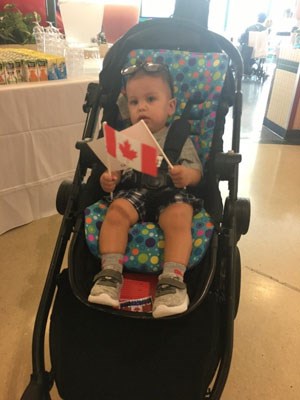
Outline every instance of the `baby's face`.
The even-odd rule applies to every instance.
[[[128,80],[126,87],[126,92],[130,117],[132,124],[136,123],[143,119],[152,133],[156,133],[164,127],[169,116],[170,116],[175,112],[176,100],[171,98],[171,92],[167,83],[160,76],[142,75],[138,75]]]

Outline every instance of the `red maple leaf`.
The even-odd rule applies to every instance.
[[[137,152],[131,149],[131,146],[127,139],[124,143],[119,144],[119,147],[121,151],[123,156],[128,159],[131,160],[132,160],[137,157]]]

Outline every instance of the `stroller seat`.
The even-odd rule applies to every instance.
[[[216,115],[220,96],[228,65],[228,60],[226,55],[219,53],[201,53],[173,50],[138,49],[130,52],[125,66],[132,65],[141,62],[166,63],[173,78],[174,86],[174,94],[177,100],[176,112],[173,118],[178,118],[182,113],[189,99],[198,98],[190,113],[190,135],[202,163],[203,169],[209,156],[215,124]],[[162,231],[157,224],[144,222],[135,224],[130,230],[128,240],[128,245],[125,257],[125,266],[129,271],[151,273],[160,273],[163,256],[164,240]],[[193,247],[188,267],[192,267],[201,261],[209,244],[213,229],[213,223],[211,218],[204,208],[194,216],[192,229],[193,239]],[[98,244],[99,231],[107,210],[106,202],[100,200],[85,209],[85,228],[87,243],[94,256],[99,257]]]
[[[162,270],[161,264],[163,259],[164,239],[163,233],[158,224],[150,222],[141,222],[135,224],[129,231],[127,248],[124,260],[124,264],[127,270],[134,272],[151,273],[160,273]],[[200,262],[204,255],[208,247],[213,231],[213,223],[208,213],[203,209],[193,217],[192,229],[193,245],[188,267],[192,267]],[[100,200],[85,210],[85,231],[87,243],[90,250],[95,257],[100,258],[98,246],[99,231],[107,211],[107,205]]]

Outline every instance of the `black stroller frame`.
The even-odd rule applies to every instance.
[[[208,336],[215,334],[218,339],[214,362],[204,373],[205,377],[203,381],[200,398],[197,390],[189,389],[190,380],[185,387],[187,400],[220,399],[228,376],[233,351],[234,321],[237,314],[240,294],[241,266],[239,250],[237,244],[241,235],[247,233],[250,220],[250,203],[248,199],[238,198],[238,169],[241,158],[239,151],[242,99],[241,84],[243,73],[243,63],[239,52],[230,42],[221,36],[189,22],[169,19],[147,21],[133,28],[116,43],[105,58],[100,84],[90,83],[83,108],[87,115],[82,141],[76,144],[80,154],[73,182],[62,182],[57,197],[57,209],[63,216],[62,221],[35,321],[32,344],[32,373],[30,381],[21,400],[51,400],[50,391],[54,381],[61,387],[60,374],[55,368],[61,369],[57,358],[65,352],[61,343],[52,350],[51,357],[55,365],[51,372],[46,372],[44,351],[46,327],[50,311],[58,284],[50,330],[54,338],[62,332],[57,327],[57,320],[66,319],[73,312],[68,307],[63,314],[57,310],[56,302],[62,297],[66,297],[69,305],[76,304],[84,318],[85,313],[92,313],[94,319],[96,314],[107,323],[117,324],[128,326],[128,333],[133,325],[135,330],[144,324],[154,332],[167,330],[171,323],[180,330],[186,328],[205,304],[211,304],[209,299],[213,299],[220,321],[216,326],[216,330],[208,331]],[[90,304],[84,299],[80,287],[83,275],[73,268],[60,272],[68,243],[72,239],[69,255],[69,264],[73,265],[77,254],[81,252],[82,246],[77,249],[81,239],[83,222],[83,210],[97,194],[90,194],[92,185],[86,179],[86,174],[98,161],[85,144],[95,136],[99,116],[103,108],[102,119],[112,123],[112,109],[115,113],[115,104],[111,102],[111,98],[115,98],[119,88],[112,84],[108,93],[105,86],[105,73],[112,68],[120,71],[122,63],[115,65],[114,53],[127,53],[126,43],[130,43],[130,48],[134,48],[141,38],[151,37],[154,44],[159,40],[159,48],[167,48],[175,31],[191,34],[188,46],[179,33],[174,48],[181,49],[209,51],[210,46],[204,43],[208,39],[215,43],[214,49],[225,52],[230,58],[234,72],[234,87],[232,145],[231,151],[224,153],[217,144],[211,167],[214,171],[212,180],[217,186],[220,181],[228,181],[228,196],[220,216],[216,220],[216,226],[209,251],[204,261],[205,268],[197,293],[196,299],[185,314],[167,318],[158,321],[139,313],[132,313]],[[84,400],[97,400],[136,399],[132,393],[120,390],[120,396],[111,397],[105,388],[96,396],[88,395],[77,398]],[[184,398],[173,396],[177,389],[168,393],[168,378],[162,397],[156,396],[158,400],[169,398]],[[154,398],[149,385],[142,399]],[[73,332],[66,333],[67,339],[65,343],[72,342]],[[221,118],[221,122],[225,122],[227,107]],[[62,398],[72,400],[76,399],[74,395]],[[147,365],[138,367],[136,373],[141,368],[147,370]],[[77,385],[73,377],[73,385]],[[129,353],[124,349],[125,354]]]

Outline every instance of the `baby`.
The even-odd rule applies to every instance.
[[[114,196],[102,225],[99,237],[99,246],[101,257],[101,271],[94,277],[94,285],[87,300],[91,302],[119,308],[119,300],[123,279],[123,260],[128,238],[128,232],[131,226],[140,221],[144,221],[149,203],[147,200],[153,191],[157,191],[162,201],[155,211],[156,219],[164,234],[165,241],[163,269],[158,281],[154,300],[152,313],[154,318],[163,317],[186,312],[189,302],[184,276],[192,248],[192,241],[191,228],[193,215],[197,212],[200,206],[200,200],[188,192],[187,188],[198,184],[202,175],[202,166],[192,142],[188,137],[183,147],[178,162],[168,172],[170,179],[171,185],[158,188],[138,187],[134,179],[130,188],[126,190],[118,190],[118,185],[126,182],[127,188],[132,175],[132,171],[115,171],[110,173],[106,170],[100,177],[100,185],[105,192],[114,192]],[[176,100],[173,95],[173,86],[172,79],[167,66],[163,64],[144,63],[126,68],[122,72],[125,82],[125,90],[131,123],[134,124],[143,119],[155,137],[162,148],[168,132],[166,125],[169,118],[174,114],[176,107]],[[168,195],[163,198],[167,190]]]

